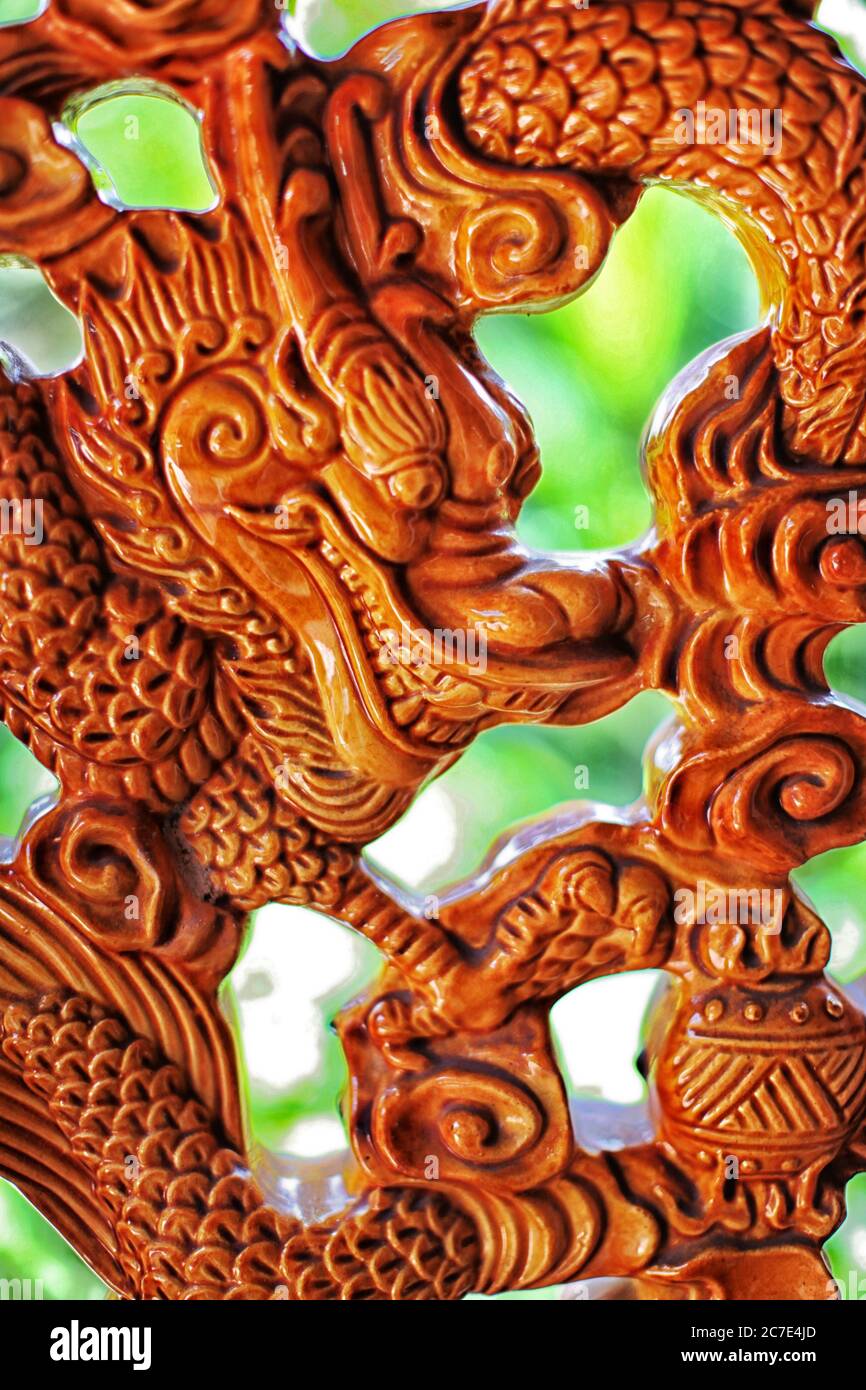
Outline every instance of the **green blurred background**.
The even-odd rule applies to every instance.
[[[753,277],[740,246],[706,211],[671,193],[653,189],[619,235],[603,275],[582,300],[546,316],[494,316],[482,323],[478,337],[488,357],[530,409],[542,449],[544,476],[521,516],[520,535],[542,549],[597,548],[630,543],[649,526],[650,510],[637,465],[640,434],[658,396],[678,371],[708,345],[755,324],[758,310]],[[250,1126],[256,1141],[272,1149],[309,1156],[332,1151],[344,1142],[336,1105],[345,1075],[339,1045],[326,1024],[376,970],[376,953],[342,928],[303,911],[272,906],[258,913],[226,1001],[237,1017],[243,1066],[248,1079]],[[425,791],[403,820],[369,851],[378,864],[420,892],[431,892],[477,865],[493,837],[515,822],[579,796],[616,804],[632,801],[641,791],[643,745],[669,709],[663,696],[648,694],[594,726],[571,730],[507,728],[483,735],[450,772]],[[640,1103],[645,1089],[634,1067],[642,1014],[655,982],[654,971],[587,984],[557,1005],[552,1017],[563,1064],[574,1091],[627,1105]],[[0,1186],[0,1278],[42,1279],[45,1299],[102,1298],[106,1289],[34,1210],[6,1184]],[[834,931],[833,972],[844,983],[866,971],[866,846],[822,855],[795,876]],[[291,21],[308,46],[327,57],[341,52],[364,31],[388,17],[433,6],[371,0],[321,0],[300,8]],[[30,799],[52,783],[29,755],[0,727],[0,834],[15,835]],[[850,1215],[830,1247],[835,1272],[845,1285],[866,1273],[866,1176],[849,1187]],[[832,643],[827,666],[835,688],[866,701],[866,632],[852,629]],[[866,66],[866,8],[862,0],[825,0],[819,21],[840,36],[851,60]],[[153,171],[148,201],[176,206],[158,174],[166,133],[145,123],[136,161]],[[173,111],[191,186],[201,188],[195,123],[184,137]],[[103,189],[111,185],[110,123],[98,122]],[[30,0],[0,0],[0,21],[24,18],[38,7]],[[4,336],[4,281],[0,267],[0,341]],[[585,528],[574,527],[577,507],[587,508]],[[556,1290],[522,1297],[552,1298]],[[6,289],[7,324],[13,298]]]

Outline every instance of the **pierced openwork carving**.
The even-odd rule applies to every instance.
[[[85,362],[56,380],[0,384],[0,495],[44,501],[44,542],[0,537],[0,686],[5,722],[60,779],[59,801],[31,822],[0,881],[0,1166],[122,1295],[143,1298],[444,1298],[608,1275],[641,1277],[649,1297],[828,1297],[821,1245],[843,1218],[845,1180],[866,1164],[866,1021],[825,975],[830,935],[787,876],[810,856],[866,837],[866,722],[827,690],[821,659],[831,637],[866,616],[866,551],[861,535],[828,526],[828,501],[866,489],[866,85],[810,21],[809,0],[504,1],[388,23],[335,62],[314,61],[281,40],[279,10],[258,0],[127,5],[105,0],[54,0],[38,21],[0,31],[0,251],[30,257],[85,328]],[[711,350],[670,388],[645,445],[658,525],[644,545],[599,558],[536,556],[516,542],[513,523],[540,470],[530,422],[473,344],[472,325],[485,310],[558,303],[590,283],[649,180],[690,190],[729,222],[749,248],[772,310],[761,329]],[[275,1207],[247,1162],[232,1041],[215,999],[252,909],[274,900],[309,905],[348,923],[382,951],[383,975],[339,1022],[352,1080],[344,1107],[353,1149],[342,1200],[300,1213]],[[590,722],[649,688],[667,691],[677,713],[651,750],[648,801],[626,814],[569,808],[521,830],[428,921],[364,869],[359,854],[479,732],[500,723]],[[72,97],[129,76],[163,83],[198,111],[219,202],[209,214],[117,210],[98,199],[85,165],[51,133]],[[583,1148],[552,1051],[546,1014],[555,999],[587,979],[649,966],[669,972],[647,1051],[657,1134],[598,1153]],[[682,141],[682,120],[747,107],[781,114],[780,141]],[[437,656],[436,632],[484,633],[487,664]]]

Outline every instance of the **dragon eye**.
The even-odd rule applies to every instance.
[[[388,483],[390,493],[401,506],[422,509],[432,506],[441,497],[444,486],[444,479],[441,467],[431,463],[424,463],[401,468],[389,476]]]

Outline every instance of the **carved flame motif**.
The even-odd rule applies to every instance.
[[[504,0],[384,25],[337,62],[316,62],[282,42],[274,5],[55,0],[35,23],[0,30],[0,252],[29,256],[87,330],[84,364],[54,381],[0,386],[0,492],[44,501],[44,544],[0,536],[0,695],[5,722],[60,779],[59,803],[29,824],[13,863],[0,869],[0,1171],[24,1190],[116,1291],[135,1298],[450,1298],[611,1274],[639,1276],[650,1296],[828,1296],[821,1245],[843,1218],[845,1180],[866,1164],[866,1023],[825,976],[829,933],[787,879],[810,855],[866,838],[866,723],[827,691],[821,657],[831,636],[866,617],[866,552],[860,535],[828,528],[828,499],[865,488],[866,88],[797,0],[645,0],[580,8],[569,0]],[[725,216],[749,246],[773,311],[762,329],[707,353],[670,391],[646,445],[658,527],[642,549],[555,562],[521,548],[512,527],[540,469],[529,420],[474,347],[472,325],[483,310],[560,302],[589,283],[650,179],[691,190]],[[342,1206],[311,1224],[271,1203],[246,1159],[232,1043],[215,1000],[252,909],[271,901],[306,904],[342,919],[378,946],[385,961],[379,984],[339,1020],[352,1080],[344,1107],[354,1149]],[[677,722],[656,745],[647,802],[631,814],[561,813],[518,834],[477,877],[450,892],[436,921],[414,916],[363,870],[359,854],[480,731],[500,723],[591,721],[652,687],[676,700]],[[213,213],[120,212],[99,201],[81,164],[50,132],[71,96],[128,77],[158,80],[198,110],[220,201]],[[670,972],[646,1052],[657,1117],[656,1139],[588,1153],[575,1136],[546,1021],[552,1002],[586,979],[652,965]],[[779,113],[782,142],[680,142],[677,121],[746,106]],[[776,913],[680,910],[710,885],[728,903],[767,890]],[[487,664],[438,653],[430,634],[482,629]]]

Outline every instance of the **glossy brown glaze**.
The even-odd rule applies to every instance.
[[[86,328],[86,361],[57,380],[0,387],[2,496],[44,500],[45,543],[0,537],[0,684],[5,722],[60,779],[58,803],[32,820],[0,882],[0,1166],[122,1295],[143,1298],[448,1298],[604,1276],[633,1276],[644,1297],[831,1297],[821,1245],[843,1219],[845,1181],[866,1164],[866,1022],[855,1004],[824,977],[830,934],[787,876],[813,854],[866,838],[866,722],[827,690],[821,658],[831,636],[866,617],[866,554],[855,516],[865,486],[866,86],[810,21],[806,0],[641,0],[617,4],[511,0],[390,23],[334,62],[315,62],[281,42],[273,5],[55,0],[37,22],[0,31],[0,250],[29,256]],[[760,330],[719,346],[683,373],[660,407],[645,449],[657,529],[643,545],[602,557],[537,556],[516,542],[513,523],[540,470],[529,419],[476,350],[472,325],[485,310],[561,303],[589,283],[650,180],[690,191],[726,218],[750,250],[771,312]],[[383,976],[338,1022],[352,1078],[344,1107],[354,1152],[341,1177],[299,1164],[296,1206],[280,1208],[246,1151],[233,1045],[216,1000],[252,909],[272,901],[306,904],[347,922],[381,949]],[[598,718],[646,688],[666,691],[676,714],[650,750],[647,801],[624,813],[574,805],[521,829],[428,919],[364,870],[359,854],[480,731],[500,723],[580,723]],[[50,132],[70,96],[131,75],[159,80],[197,108],[220,202],[212,214],[115,211],[97,199],[83,165]],[[656,1131],[581,1139],[589,1116],[569,1106],[549,1038],[548,1008],[585,979],[648,966],[669,972],[646,1045]],[[779,113],[781,142],[680,141],[682,119],[744,107]],[[835,500],[852,494],[856,524],[833,527]],[[483,670],[464,643],[485,642]]]

